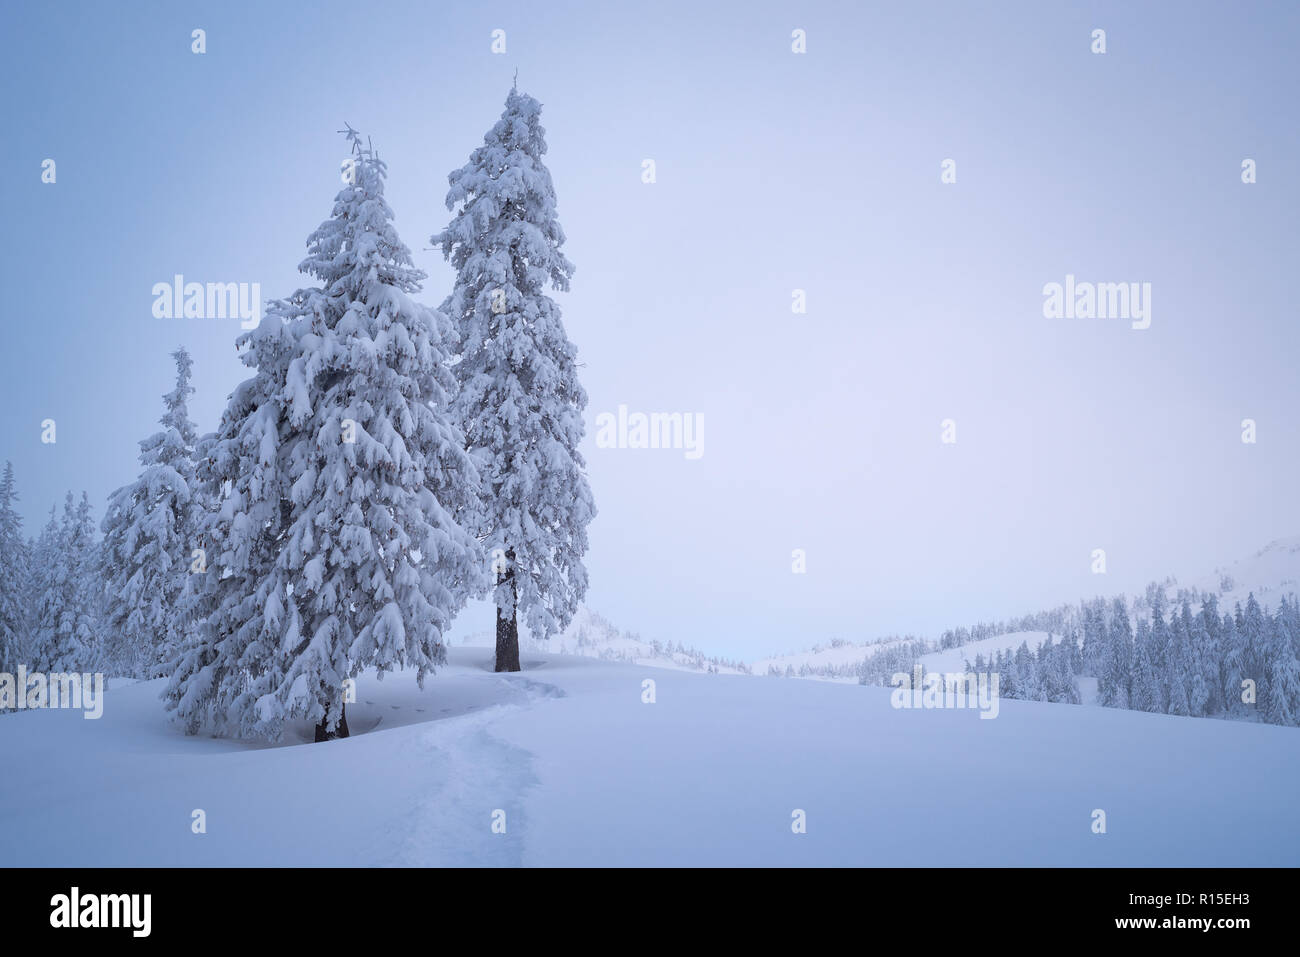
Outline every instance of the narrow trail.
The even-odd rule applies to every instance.
[[[528,826],[527,792],[537,784],[532,753],[504,742],[492,733],[491,727],[500,717],[534,707],[538,703],[565,697],[565,692],[556,686],[515,675],[493,675],[484,679],[508,686],[512,700],[432,723],[417,739],[418,750],[410,758],[433,769],[432,791],[408,815],[391,863],[400,866],[519,866],[522,862]]]

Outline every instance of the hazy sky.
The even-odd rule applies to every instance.
[[[13,459],[29,533],[68,488],[89,490],[99,518],[108,493],[137,474],[137,441],[155,430],[178,343],[195,355],[193,418],[207,432],[245,371],[235,354],[238,319],[154,319],[152,286],[179,273],[196,282],[259,282],[265,298],[297,289],[305,238],[331,211],[346,122],[370,135],[389,165],[388,200],[427,280],[424,301],[441,302],[452,276],[427,239],[447,222],[446,181],[498,117],[512,80],[541,101],[568,255],[577,265],[570,294],[557,294],[590,397],[585,453],[599,514],[591,529],[589,605],[622,627],[743,659],[826,640],[934,630],[1141,586],[1169,573],[1192,577],[1300,530],[1296,304],[1300,7],[1295,4],[532,3],[26,4],[8,10],[0,48],[4,88],[5,312],[1,457]],[[1070,275],[1081,281],[1151,283],[1151,328],[1136,331],[1125,319],[1045,319],[1042,287]],[[624,404],[632,411],[687,412],[704,417],[703,454],[595,447],[595,416]],[[490,612],[472,607],[456,630],[489,628]],[[57,420],[57,444],[40,443],[42,419]],[[1092,549],[1105,548],[1108,574],[1091,574]],[[1257,420],[1258,442],[1242,443],[1242,419]],[[191,53],[192,29],[206,30],[207,53]],[[1243,159],[1256,160],[1258,183],[1241,183]],[[791,573],[792,549],[806,550],[807,573]],[[57,161],[57,183],[41,183],[43,159]],[[793,289],[807,290],[807,313],[791,312]],[[957,443],[940,442],[940,422],[955,420]],[[492,54],[492,30],[506,30],[506,54]],[[792,30],[806,30],[807,53],[792,53]],[[1106,54],[1090,52],[1095,28],[1106,30]],[[943,160],[955,160],[957,183],[940,182]],[[644,159],[655,160],[657,182],[642,182]]]

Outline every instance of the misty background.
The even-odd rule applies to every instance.
[[[2,458],[13,459],[28,535],[69,489],[89,491],[98,521],[109,492],[137,475],[138,441],[156,430],[177,344],[194,355],[192,415],[202,432],[214,428],[231,389],[249,373],[234,352],[239,319],[154,319],[152,286],[160,281],[259,282],[264,299],[285,296],[308,281],[295,270],[339,188],[345,121],[370,136],[389,166],[387,200],[426,280],[422,302],[440,304],[453,276],[428,238],[447,223],[446,182],[499,116],[512,81],[542,102],[567,256],[577,265],[570,294],[556,293],[590,399],[584,452],[599,513],[590,530],[588,604],[622,628],[745,660],[838,637],[859,640],[897,631],[925,634],[1100,594],[1133,593],[1165,574],[1195,577],[1300,529],[1296,303],[1299,8],[1289,4],[911,4],[894,9],[848,4],[452,4],[324,2],[293,10],[253,3],[17,6],[0,38],[0,75],[10,96],[4,129],[6,348],[0,351]],[[1080,281],[1152,283],[1151,321],[1044,319],[1042,287],[1071,273]],[[690,412],[704,417],[703,452],[596,448],[594,419],[624,403],[633,411]],[[491,610],[474,604],[457,619],[457,634],[491,628]],[[57,420],[57,445],[40,443],[42,419]],[[1091,574],[1092,549],[1106,549],[1108,574]],[[957,444],[940,443],[941,420],[956,420]],[[1258,443],[1241,443],[1242,419],[1258,422]],[[792,290],[807,290],[807,314],[791,313]],[[791,573],[792,549],[806,550],[807,574]],[[807,54],[791,53],[793,29],[807,31]],[[1258,183],[1241,183],[1243,159],[1258,163]],[[1095,28],[1106,30],[1107,54],[1089,52]],[[57,183],[40,182],[43,159],[57,161]],[[506,30],[507,54],[492,54],[492,30]],[[957,183],[940,183],[943,160],[956,160]],[[190,52],[194,28],[206,30],[207,53]],[[642,183],[642,160],[654,159],[658,182]]]

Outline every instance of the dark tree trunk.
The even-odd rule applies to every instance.
[[[514,578],[514,551],[509,549],[506,553],[507,567],[498,580],[508,583],[510,588],[512,609],[509,618],[504,617],[498,609],[496,623],[496,653],[495,672],[517,672],[521,670],[519,652],[517,617],[517,610],[514,606],[517,593]]]
[[[328,715],[315,727],[315,743],[340,738],[346,738],[350,736],[346,718],[346,705],[342,704],[341,709],[340,722],[334,731],[326,731]]]

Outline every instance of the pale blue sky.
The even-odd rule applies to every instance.
[[[451,274],[427,239],[446,222],[445,183],[499,115],[512,78],[542,102],[568,255],[577,265],[571,293],[557,295],[590,397],[586,451],[599,515],[591,530],[589,604],[620,626],[735,657],[903,630],[921,633],[1205,571],[1300,529],[1296,301],[1300,7],[1289,3],[860,4],[332,3],[27,4],[8,11],[0,62],[8,102],[4,150],[7,347],[3,352],[2,457],[14,460],[29,532],[67,488],[89,490],[99,516],[108,491],[135,476],[137,441],[154,430],[178,343],[195,355],[195,419],[208,431],[244,370],[233,352],[238,320],[155,320],[150,288],[178,272],[193,280],[259,282],[266,298],[294,290],[307,234],[330,212],[345,121],[373,137],[387,163],[398,230],[428,273],[424,301],[441,302]],[[1135,332],[1123,321],[1044,319],[1041,288],[1065,278],[1152,283],[1152,328]],[[704,454],[595,448],[594,417],[621,404],[643,411],[690,411],[705,417]],[[489,612],[472,608],[457,630],[488,628]],[[1107,549],[1108,576],[1090,574],[1090,551]],[[57,419],[58,445],[39,443],[43,418]],[[957,445],[939,443],[941,419],[957,420]],[[791,289],[807,289],[808,314],[790,313]],[[1244,417],[1258,420],[1258,444],[1240,443]],[[808,54],[790,53],[792,29],[807,30]],[[1243,158],[1258,161],[1258,184],[1241,184]],[[808,574],[790,573],[793,548],[807,550]],[[1107,54],[1089,52],[1092,29],[1107,30]],[[207,54],[189,52],[193,28],[207,30]],[[943,159],[956,159],[958,183],[940,184]],[[57,184],[39,182],[44,158],[57,160]],[[494,28],[506,30],[507,54],[490,53]],[[656,160],[658,183],[640,182],[644,158]]]

